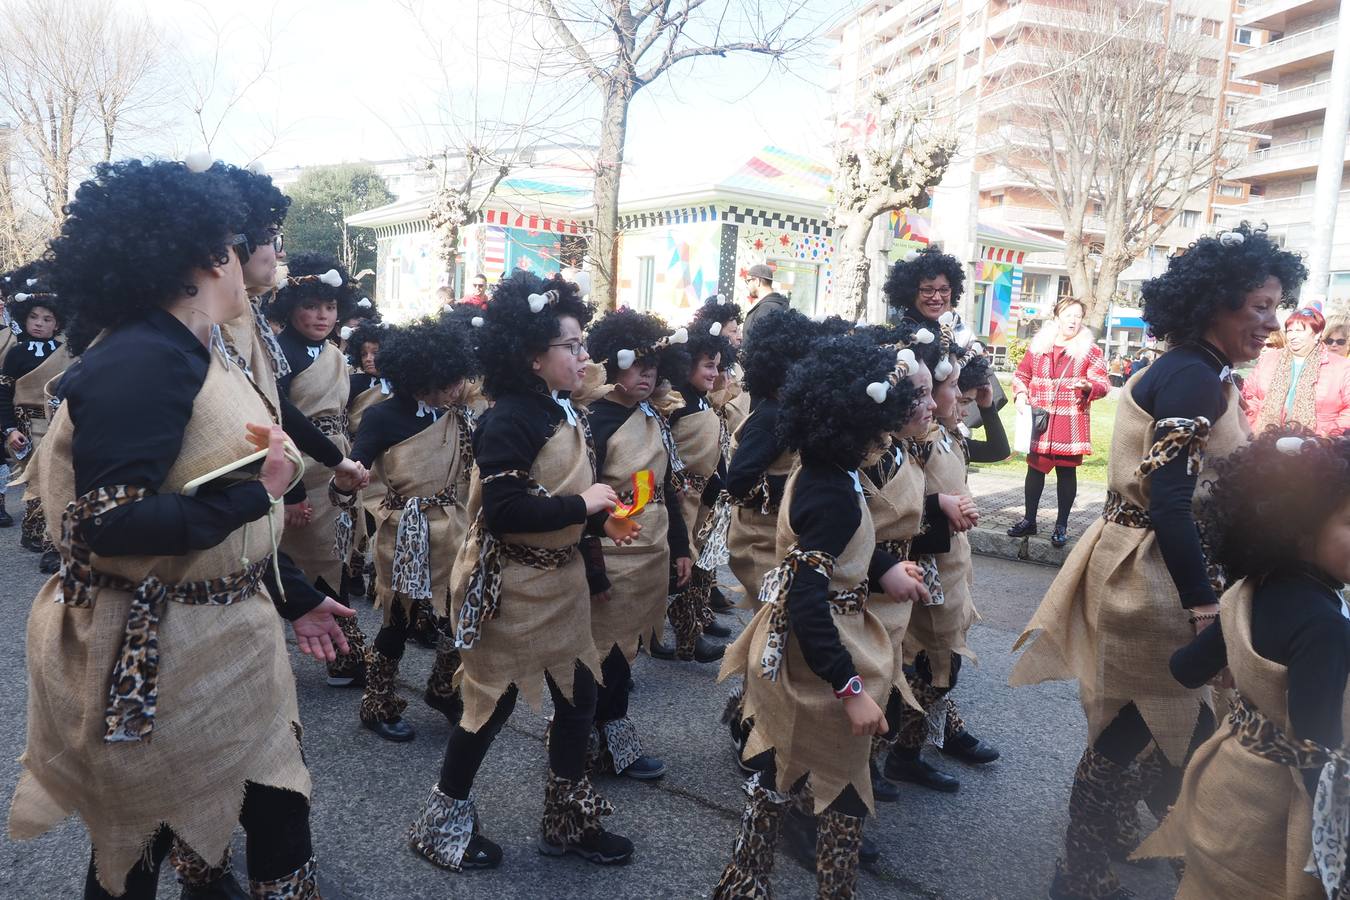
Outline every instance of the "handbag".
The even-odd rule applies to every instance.
[[[1048,430],[1050,414],[1048,410],[1044,408],[1032,406],[1032,421],[1031,434],[1033,440],[1041,436]]]

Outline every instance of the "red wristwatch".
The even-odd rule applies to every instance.
[[[857,675],[853,675],[846,683],[842,689],[835,691],[835,696],[840,699],[844,699],[863,694],[864,690],[862,679]]]

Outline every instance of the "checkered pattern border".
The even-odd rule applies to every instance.
[[[833,232],[827,222],[810,217],[760,210],[732,205],[728,205],[722,220],[729,223],[753,225],[817,235],[829,235]]]

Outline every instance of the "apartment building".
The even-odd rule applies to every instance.
[[[959,135],[958,153],[926,212],[927,236],[969,263],[972,284],[966,313],[995,344],[1047,315],[1057,297],[1069,292],[1063,252],[1064,225],[1054,207],[1017,169],[1036,165],[1036,145],[1026,134],[1039,109],[1034,77],[1048,67],[1041,47],[1072,18],[1073,0],[875,0],[834,31],[835,109],[841,123],[865,107],[871,93],[881,88],[916,98]],[[1155,0],[1156,19],[1170,30],[1187,34],[1188,44],[1197,47],[1194,74],[1204,96],[1197,99],[1197,141],[1218,140],[1221,118],[1237,106],[1230,95],[1259,92],[1259,84],[1234,81],[1233,61],[1255,36],[1232,28],[1234,0]],[[1121,280],[1138,282],[1161,270],[1170,251],[1186,245],[1211,226],[1216,208],[1247,201],[1246,185],[1226,180],[1185,199],[1183,210],[1162,236],[1155,250],[1125,273]],[[1102,232],[1102,220],[1089,215],[1087,240]]]
[[[1224,211],[1220,221],[1227,223],[1244,219],[1263,223],[1290,248],[1308,251],[1320,226],[1313,223],[1314,190],[1325,142],[1345,143],[1346,133],[1328,136],[1323,130],[1333,86],[1332,66],[1339,30],[1350,26],[1340,21],[1341,0],[1251,0],[1233,13],[1236,31],[1266,32],[1269,39],[1234,62],[1234,75],[1260,85],[1257,95],[1236,107],[1232,123],[1259,136],[1257,146],[1231,174],[1249,186],[1249,201]],[[1336,304],[1350,304],[1350,147],[1348,143],[1341,152],[1339,191],[1329,270],[1328,300]]]

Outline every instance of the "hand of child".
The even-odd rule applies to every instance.
[[[285,506],[285,525],[289,528],[298,528],[307,526],[312,518],[313,510],[310,501],[306,500],[296,504],[289,504]]]
[[[586,505],[586,514],[590,516],[602,511],[612,511],[617,504],[618,498],[615,490],[606,484],[595,483],[580,494]]]
[[[605,603],[610,602],[611,594],[610,590],[605,590],[591,595],[592,602]]]
[[[847,697],[842,701],[849,719],[853,736],[884,734],[888,729],[884,711],[867,693]]]
[[[676,580],[676,586],[682,588],[688,585],[692,575],[693,564],[691,557],[680,557],[675,560]]]
[[[952,529],[957,532],[964,532],[970,529],[973,525],[962,511],[961,504],[963,497],[952,494],[939,494],[939,505],[941,510],[947,518]]]
[[[917,579],[907,563],[898,563],[881,576],[880,584],[887,595],[900,602],[927,602],[929,595],[922,581],[921,574]]]
[[[641,532],[642,527],[635,519],[618,519],[611,516],[605,520],[604,529],[606,535],[617,545],[624,545],[632,543]]]

